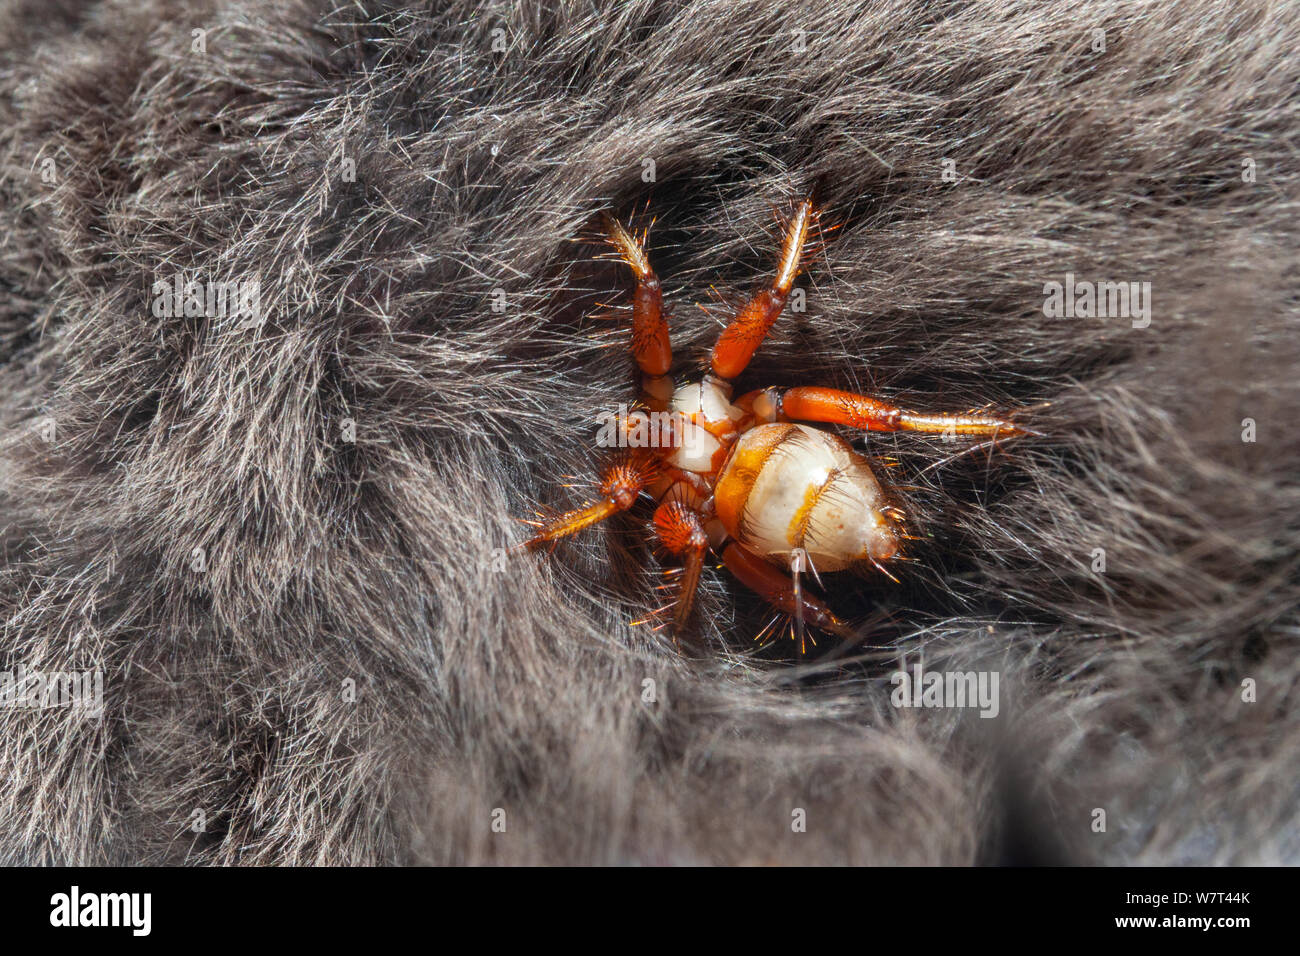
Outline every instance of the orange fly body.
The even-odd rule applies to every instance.
[[[797,203],[786,221],[778,265],[770,282],[747,300],[716,341],[704,378],[680,385],[669,375],[672,354],[660,283],[640,238],[610,215],[603,218],[608,240],[632,274],[632,354],[641,374],[641,411],[631,414],[623,425],[631,432],[653,415],[668,417],[658,423],[671,440],[636,448],[605,469],[595,501],[540,523],[525,547],[538,549],[632,507],[642,492],[657,501],[651,529],[665,551],[683,563],[671,611],[675,632],[686,626],[706,555],[711,549],[734,576],[793,622],[792,634],[804,651],[807,627],[851,639],[853,630],[805,586],[802,577],[869,565],[890,576],[884,565],[899,553],[901,512],[890,503],[867,460],[839,436],[806,424],[813,421],[871,431],[983,436],[993,440],[1038,433],[996,415],[973,413],[916,413],[871,396],[816,386],[758,389],[733,400],[731,381],[742,373],[784,309],[805,260],[809,239],[818,229],[819,211],[810,196]]]

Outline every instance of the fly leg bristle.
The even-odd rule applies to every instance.
[[[772,641],[764,641],[767,636],[783,619],[783,615],[776,615],[766,624],[754,638],[754,641],[759,644],[760,649],[765,647]]]
[[[680,577],[685,569],[681,567],[670,567],[662,570],[661,575],[668,580],[663,583],[654,586],[654,590],[659,591],[675,591],[677,586],[674,579]]]
[[[874,567],[896,584],[900,583],[898,579],[883,566],[879,561],[872,559],[871,563],[875,566]]]
[[[790,552],[789,565],[792,579],[794,612],[793,617],[793,630],[792,635],[798,642],[801,654],[805,653],[806,647],[806,630],[803,611],[802,573],[805,569],[807,564],[807,554],[803,548],[795,548]]]

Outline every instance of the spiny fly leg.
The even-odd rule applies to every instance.
[[[713,373],[722,379],[734,379],[747,367],[754,354],[783,310],[798,273],[806,242],[816,223],[817,214],[810,196],[798,204],[788,223],[777,272],[770,286],[753,296],[742,308],[737,316],[718,338],[712,354],[711,363]]]
[[[544,522],[530,522],[539,529],[523,546],[533,551],[545,544],[552,543],[608,518],[614,514],[631,508],[641,491],[656,475],[657,464],[654,458],[642,450],[635,450],[632,454],[608,466],[602,474],[598,498],[583,507],[566,512]]]
[[[635,236],[613,217],[606,214],[604,220],[609,240],[625,263],[632,269],[636,281],[632,303],[633,321],[632,349],[634,358],[644,375],[654,377],[666,375],[672,363],[672,353],[667,323],[663,315],[661,284],[644,251],[643,239]]]

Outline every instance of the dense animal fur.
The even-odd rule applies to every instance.
[[[371,863],[669,863],[1274,862],[1300,859],[1300,621],[1297,361],[1300,8],[1261,0],[957,2],[330,3],[18,1],[0,8],[0,665],[104,671],[106,714],[97,722],[63,709],[0,708],[0,853],[11,862]],[[595,418],[633,395],[626,329],[627,276],[591,239],[601,209],[654,224],[648,248],[666,284],[680,369],[698,370],[735,294],[748,292],[774,264],[773,212],[815,187],[831,230],[803,280],[808,311],[786,314],[741,384],[861,386],[920,409],[1038,406],[1031,421],[1047,435],[948,461],[960,447],[917,436],[872,436],[918,536],[895,575],[827,579],[830,603],[871,629],[862,649],[800,664],[785,644],[754,650],[768,611],[724,574],[706,571],[694,657],[635,620],[664,600],[642,508],[544,556],[502,555],[526,533],[516,517],[576,504],[599,469]],[[997,669],[1002,713],[892,708],[890,671],[923,658],[927,669]],[[174,275],[260,281],[265,325],[153,316],[151,283]],[[1152,322],[1044,316],[1044,286],[1065,277],[1152,283]]]

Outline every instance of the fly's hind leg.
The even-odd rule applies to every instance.
[[[760,556],[734,541],[730,541],[723,547],[722,558],[727,567],[740,581],[779,611],[819,629],[847,639],[853,639],[853,633],[846,623],[837,618],[827,605],[815,596],[808,593],[791,578]],[[800,636],[800,654],[805,652],[804,640]],[[803,569],[796,565],[796,571]]]

